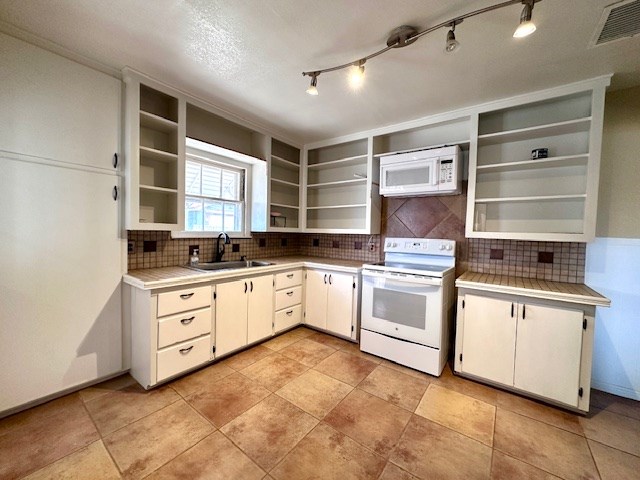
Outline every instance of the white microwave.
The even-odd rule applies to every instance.
[[[415,196],[438,195],[451,195],[461,193],[462,173],[460,149],[458,145],[384,156],[380,157],[380,194],[384,196]]]

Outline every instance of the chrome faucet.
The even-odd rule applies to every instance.
[[[216,249],[215,249],[213,262],[221,262],[223,256],[225,252],[225,244],[231,244],[231,240],[228,234],[222,231],[218,236],[216,240]],[[224,237],[224,241],[222,245],[222,250],[220,250],[220,239]]]

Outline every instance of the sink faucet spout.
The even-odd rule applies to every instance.
[[[225,244],[231,244],[231,240],[228,234],[222,231],[218,236],[216,240],[216,245],[213,262],[221,262],[223,256],[225,252]],[[222,249],[220,249],[220,239],[224,239],[222,246]]]

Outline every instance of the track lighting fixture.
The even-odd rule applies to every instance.
[[[456,40],[455,33],[454,34],[456,25],[462,22],[462,20],[458,20],[460,21],[455,21],[450,24],[451,29],[447,33],[446,43],[445,50],[446,53],[452,53],[458,50],[461,44]]]
[[[513,36],[517,38],[524,37],[534,32],[536,28],[531,20],[534,4],[543,0],[508,0],[464,14],[421,31],[412,26],[404,25],[398,27],[392,31],[387,40],[385,47],[359,60],[320,70],[302,72],[302,76],[311,76],[311,84],[307,90],[309,95],[318,95],[317,86],[317,78],[320,74],[349,68],[349,82],[354,89],[360,87],[364,79],[364,63],[368,60],[378,56],[394,48],[402,48],[412,44],[421,37],[441,28],[449,28],[446,39],[445,52],[450,53],[459,49],[460,44],[455,37],[455,27],[465,19],[476,16],[495,10],[521,3],[523,7],[520,18],[520,23]]]
[[[317,96],[318,95],[317,84],[317,78],[318,74],[311,75],[311,79],[310,86],[307,88],[306,93],[313,96]]]
[[[524,6],[520,18],[520,23],[517,28],[512,37],[519,38],[525,37],[535,32],[536,28],[535,24],[532,21],[532,12],[535,2],[532,0],[523,0]]]
[[[350,67],[349,76],[349,83],[352,89],[356,89],[360,88],[364,81],[364,71],[365,67],[364,66],[365,61],[360,61]]]

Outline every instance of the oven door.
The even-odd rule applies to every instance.
[[[361,323],[362,328],[382,334],[436,348],[440,348],[442,329],[442,280],[438,278],[364,270],[362,274],[363,281],[361,310],[362,314]]]

